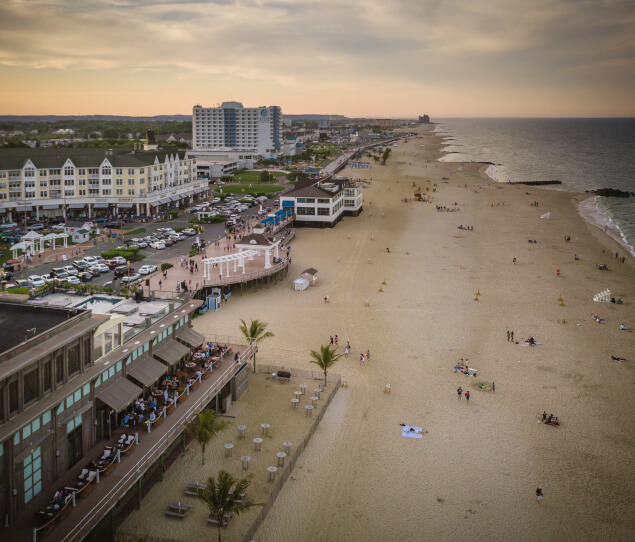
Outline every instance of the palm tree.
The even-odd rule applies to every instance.
[[[201,446],[202,454],[202,464],[205,465],[205,453],[206,445],[219,433],[227,428],[231,423],[227,420],[223,420],[215,411],[209,410],[203,410],[197,415],[195,419],[184,427],[189,432],[193,439]]]
[[[326,388],[327,371],[332,368],[342,355],[343,354],[337,354],[330,344],[325,346],[321,346],[319,352],[312,350],[310,352],[311,359],[310,362],[319,366],[324,373],[324,384]]]
[[[244,494],[251,483],[252,474],[240,480],[234,478],[228,471],[222,470],[218,473],[217,480],[212,476],[208,477],[207,487],[203,490],[199,490],[200,497],[206,502],[211,514],[218,518],[218,541],[221,542],[222,528],[226,514],[236,514],[237,516],[255,506],[264,506],[266,503],[249,503],[240,495]]]
[[[259,321],[258,319],[252,320],[248,328],[245,321],[241,319],[241,325],[238,327],[250,344],[274,336],[272,332],[265,331],[269,323]],[[256,355],[255,351],[253,355],[254,365],[254,374],[256,371]]]

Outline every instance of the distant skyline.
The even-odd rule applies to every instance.
[[[477,2],[454,0],[129,0],[4,0],[0,5],[0,115],[83,115],[98,114],[144,116],[190,113],[196,102],[208,107],[227,100],[242,101],[246,106],[279,105],[286,114],[341,114],[350,117],[414,117],[425,113],[434,118],[461,117],[635,117],[635,10],[627,0],[532,0],[481,0]]]

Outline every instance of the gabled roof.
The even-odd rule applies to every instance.
[[[51,168],[62,169],[69,158],[75,166],[81,168],[98,168],[106,158],[115,167],[145,167],[154,164],[156,159],[163,163],[167,157],[173,157],[182,160],[186,158],[186,151],[170,148],[158,151],[135,151],[124,149],[111,151],[99,148],[38,148],[34,149],[16,148],[2,148],[0,152],[0,170],[21,170],[29,160],[38,168]]]

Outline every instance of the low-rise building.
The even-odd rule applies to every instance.
[[[363,197],[361,184],[346,179],[330,178],[331,179],[318,181],[312,180],[298,182],[295,189],[281,196],[280,201],[281,209],[294,211],[296,218],[295,223],[299,225],[323,227],[327,226],[332,227],[345,215],[357,216],[363,210]]]

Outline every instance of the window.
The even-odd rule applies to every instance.
[[[59,352],[55,358],[56,382],[58,384],[64,382],[64,357],[63,352]]]
[[[134,188],[130,189],[129,187],[128,191],[128,195],[132,195],[131,196],[135,195],[135,192]]]
[[[18,382],[15,378],[9,385],[9,412],[12,413],[17,411],[19,407],[19,397]]]
[[[79,175],[84,175],[86,174],[86,170],[84,169],[79,169],[78,172]]]
[[[52,364],[51,359],[43,363],[43,388],[45,392],[52,388]]]
[[[79,189],[78,194],[79,192],[79,196],[86,196],[86,190],[84,189]]]
[[[69,376],[79,372],[80,368],[80,363],[79,344],[78,344],[68,349],[68,372]]]
[[[123,179],[119,178],[117,178],[116,181],[116,185],[120,186],[123,185]]]
[[[71,166],[66,166],[64,169],[64,175],[70,176],[74,175],[74,168]]]
[[[123,171],[123,169],[121,168],[117,168],[116,170],[116,174],[118,175],[122,175]]]
[[[111,195],[112,194],[112,190],[110,189],[102,189],[102,195],[107,196]]]
[[[108,176],[112,175],[112,171],[110,167],[108,166],[104,166],[101,171],[102,175],[106,175]]]
[[[328,207],[319,207],[318,210],[318,215],[323,216],[329,216],[330,214],[330,208]]]
[[[81,179],[78,181],[78,185],[81,186],[86,186],[86,179]]]
[[[35,172],[34,168],[30,167],[24,169],[24,177],[33,177],[35,176]]]
[[[298,207],[296,213],[298,216],[303,215],[315,215],[315,208],[309,207]]]
[[[128,175],[134,175],[135,173],[134,169],[129,168],[128,171]]]
[[[23,379],[23,383],[24,403],[26,404],[39,396],[39,369],[35,368],[29,372],[24,374]]]
[[[40,492],[42,488],[41,457],[41,450],[39,447],[26,457],[23,463],[24,471],[24,502],[27,503]]]
[[[123,195],[123,189],[116,189],[116,195],[119,196]]]
[[[326,198],[318,198],[317,201],[318,204],[329,204],[330,202],[330,200]]]
[[[91,363],[92,356],[91,355],[91,342],[90,338],[84,340],[83,355],[83,362],[85,368],[86,368],[90,367]]]

